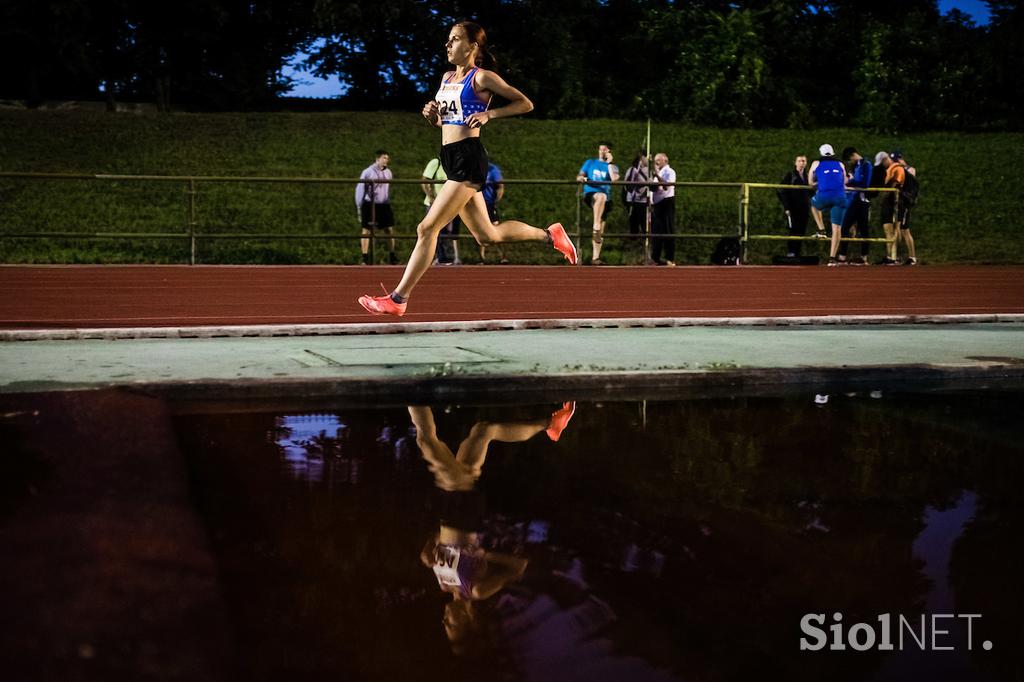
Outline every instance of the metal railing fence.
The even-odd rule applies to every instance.
[[[416,240],[416,234],[380,234],[372,229],[370,235],[334,233],[244,232],[202,232],[200,226],[198,197],[200,185],[220,184],[356,185],[362,183],[368,184],[419,185],[426,183],[423,179],[385,179],[369,181],[361,178],[322,178],[300,177],[94,174],[0,172],[0,178],[39,181],[146,182],[181,184],[185,219],[180,231],[137,232],[125,231],[6,231],[0,225],[0,239],[180,239],[188,241],[188,263],[196,264],[197,243],[202,240],[248,239],[253,240],[356,240],[369,238],[371,258],[378,240]],[[752,234],[750,216],[751,190],[814,190],[808,187],[757,182],[707,182],[682,181],[661,184],[683,190],[736,189],[737,218],[734,226],[710,232],[680,232],[652,235],[650,227],[651,212],[647,211],[644,237],[646,250],[651,238],[683,240],[735,238],[739,240],[743,262],[747,261],[747,244],[753,241],[817,241],[814,236],[797,237],[786,234],[767,234],[760,230],[778,230],[773,227],[757,227]],[[577,186],[575,231],[570,232],[577,246],[589,234],[582,199],[582,182],[576,179],[503,179],[502,183],[508,185],[551,186]],[[606,181],[585,183],[616,187],[640,185],[654,186],[649,182]],[[636,239],[638,235],[627,232],[605,232],[602,238],[623,239]],[[892,243],[886,238],[846,238],[842,241]],[[898,189],[890,188],[872,188],[878,192],[894,192],[899,203]],[[449,239],[473,239],[472,235],[444,235]]]

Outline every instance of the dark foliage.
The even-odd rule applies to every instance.
[[[336,105],[349,110],[418,109],[445,69],[442,45],[451,22],[469,16],[486,27],[502,73],[535,101],[538,116],[553,118],[640,118],[734,127],[796,127],[854,125],[889,132],[912,130],[1020,130],[1024,49],[1021,5],[1013,0],[989,0],[991,23],[980,27],[958,10],[942,15],[935,0],[774,0],[669,2],[665,0],[483,0],[479,2],[404,0],[370,3],[347,0],[213,0],[205,1],[57,0],[50,2],[10,0],[0,5],[0,97],[27,100],[31,106],[49,99],[92,99],[154,101],[163,109],[239,110],[272,108],[291,83],[281,70],[298,51],[309,55],[302,66],[315,75],[338,77],[347,89]]]

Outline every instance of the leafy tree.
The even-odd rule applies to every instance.
[[[34,105],[48,99],[106,99],[111,107],[120,99],[155,101],[161,109],[243,109],[269,107],[292,85],[281,69],[299,50],[311,54],[303,66],[320,77],[337,77],[347,88],[340,107],[371,110],[419,108],[447,67],[443,47],[450,25],[467,17],[484,25],[504,76],[534,99],[537,117],[651,117],[712,125],[747,127],[857,124],[888,131],[919,129],[1020,129],[1024,66],[1024,11],[1015,0],[988,0],[992,23],[980,27],[956,10],[943,17],[935,0],[690,0],[567,0],[557,3],[535,0],[397,0],[378,4],[344,0],[153,0],[144,4],[127,0],[8,0],[0,5],[0,97],[23,99]]]
[[[338,75],[347,90],[346,103],[353,109],[372,110],[385,106],[410,107],[422,102],[422,87],[429,72],[439,70],[443,39],[440,34],[437,12],[425,3],[409,0],[396,0],[386,3],[369,4],[342,0],[319,0],[315,7],[315,26],[325,37],[323,44],[312,52],[307,64],[316,76]]]
[[[1024,41],[1020,40],[1024,32],[1024,7],[1015,0],[987,0],[991,18],[991,22],[982,40],[978,56],[984,66],[978,72],[985,74],[984,98],[973,105],[986,114],[987,127],[1019,129],[1024,125],[1024,115],[1019,104],[1024,98],[1024,80],[1021,76],[1024,71]]]
[[[766,81],[767,64],[754,13],[749,10],[734,10],[725,14],[711,13],[701,26],[698,39],[694,46],[682,52],[677,63],[678,85],[690,92],[689,106],[683,116],[692,122],[735,127],[750,127],[756,123],[758,106],[765,96],[762,89]]]

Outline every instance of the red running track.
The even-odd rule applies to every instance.
[[[925,266],[921,267],[847,266],[837,268],[777,266],[687,267],[458,266],[432,268],[420,282],[401,321],[414,322],[500,319],[662,317],[741,317],[847,315],[1024,313],[1024,267],[984,266]],[[401,267],[303,266],[0,266],[0,329],[18,329],[284,324],[326,324],[400,321],[366,315],[355,301],[361,293],[380,293],[379,281],[394,287],[402,273]]]

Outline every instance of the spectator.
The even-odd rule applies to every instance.
[[[779,189],[777,194],[784,209],[789,235],[795,237],[803,237],[806,233],[810,210],[811,193],[804,189]],[[794,168],[788,172],[782,180],[780,184],[805,187],[809,184],[806,172],[807,159],[805,155],[797,155],[794,161]],[[796,239],[787,242],[787,257],[793,257],[799,256],[801,252],[801,241]]]
[[[887,167],[887,162],[889,159],[889,153],[885,151],[879,151],[875,156],[870,185],[874,189],[884,187]],[[888,256],[889,252],[890,244],[886,242],[885,251],[885,257],[878,263],[885,264],[890,260]],[[870,191],[867,193],[869,197],[877,197],[880,193],[876,191]],[[884,203],[885,198],[884,194],[876,205]],[[887,239],[891,239],[891,235],[887,234]]]
[[[613,157],[610,143],[600,142],[598,149],[598,157],[586,160],[580,169],[577,180],[586,183],[583,187],[583,198],[585,203],[592,208],[593,214],[592,258],[591,265],[601,265],[600,255],[606,216],[612,209],[611,188],[609,184],[590,184],[619,180],[618,168],[613,163]]]
[[[916,257],[915,243],[911,231],[911,210],[917,199],[917,186],[916,169],[908,165],[901,151],[894,151],[891,155],[893,164],[903,169],[903,182],[901,187],[899,207],[897,211],[896,224],[900,236],[908,251],[908,257],[902,265],[914,266],[918,264]]]
[[[394,219],[390,199],[390,183],[373,181],[390,180],[394,177],[388,167],[390,156],[386,150],[376,150],[375,155],[375,162],[366,168],[360,175],[360,179],[369,181],[356,184],[355,201],[362,227],[362,237],[360,241],[363,264],[370,264],[369,247],[369,237],[374,230],[379,229],[390,236],[394,225]],[[392,237],[389,242],[389,264],[397,264],[398,260],[395,251],[395,241]]]
[[[882,201],[882,222],[887,242],[887,254],[882,264],[889,265],[897,265],[898,238],[899,240],[896,192],[885,192]],[[895,162],[890,153],[881,159],[885,171],[884,187],[893,188],[898,190],[903,187],[905,176],[905,171],[902,165]]]
[[[646,219],[649,187],[645,185],[628,185],[624,187],[625,206],[628,214],[629,230],[631,236],[640,236],[646,232]],[[649,178],[648,160],[643,151],[639,151],[635,157],[624,178],[625,182],[646,182]]]
[[[439,233],[437,242],[435,263],[445,265],[460,264],[458,253],[458,242],[453,236],[458,234],[459,219],[457,215],[449,224],[443,227]],[[425,195],[424,202],[424,216],[429,210],[430,206],[447,179],[446,175],[438,157],[434,157],[425,167],[422,176],[421,188]]]
[[[666,153],[657,153],[655,157],[655,174],[660,182],[655,184],[652,197],[653,203],[652,234],[665,235],[670,235],[674,234],[675,210],[675,192],[676,172],[669,165],[669,160]],[[675,240],[671,237],[652,237],[652,260],[657,265],[675,267]]]
[[[501,222],[497,206],[498,202],[502,200],[505,187],[501,170],[495,163],[489,162],[485,183],[482,188],[482,193],[489,219],[494,226]],[[505,256],[502,244],[496,244],[501,265],[509,263]],[[486,244],[480,243],[480,256],[482,264],[486,262]]]
[[[810,185],[816,187],[816,191],[811,200],[812,213],[818,228],[818,236],[827,238],[823,222],[822,211],[829,208],[832,229],[829,260],[827,265],[832,266],[839,264],[836,258],[841,235],[841,229],[846,207],[846,172],[843,164],[834,157],[834,150],[830,144],[824,144],[819,147],[820,158],[811,164],[809,175]]]
[[[870,203],[865,191],[871,186],[873,169],[871,163],[862,157],[856,148],[851,146],[844,149],[842,155],[844,163],[849,165],[850,175],[848,186],[856,189],[847,193],[847,207],[841,230],[843,237],[869,238],[869,211]],[[860,242],[861,256],[850,261],[854,264],[868,265],[869,242]],[[840,262],[846,261],[847,243],[842,241],[838,258]]]

